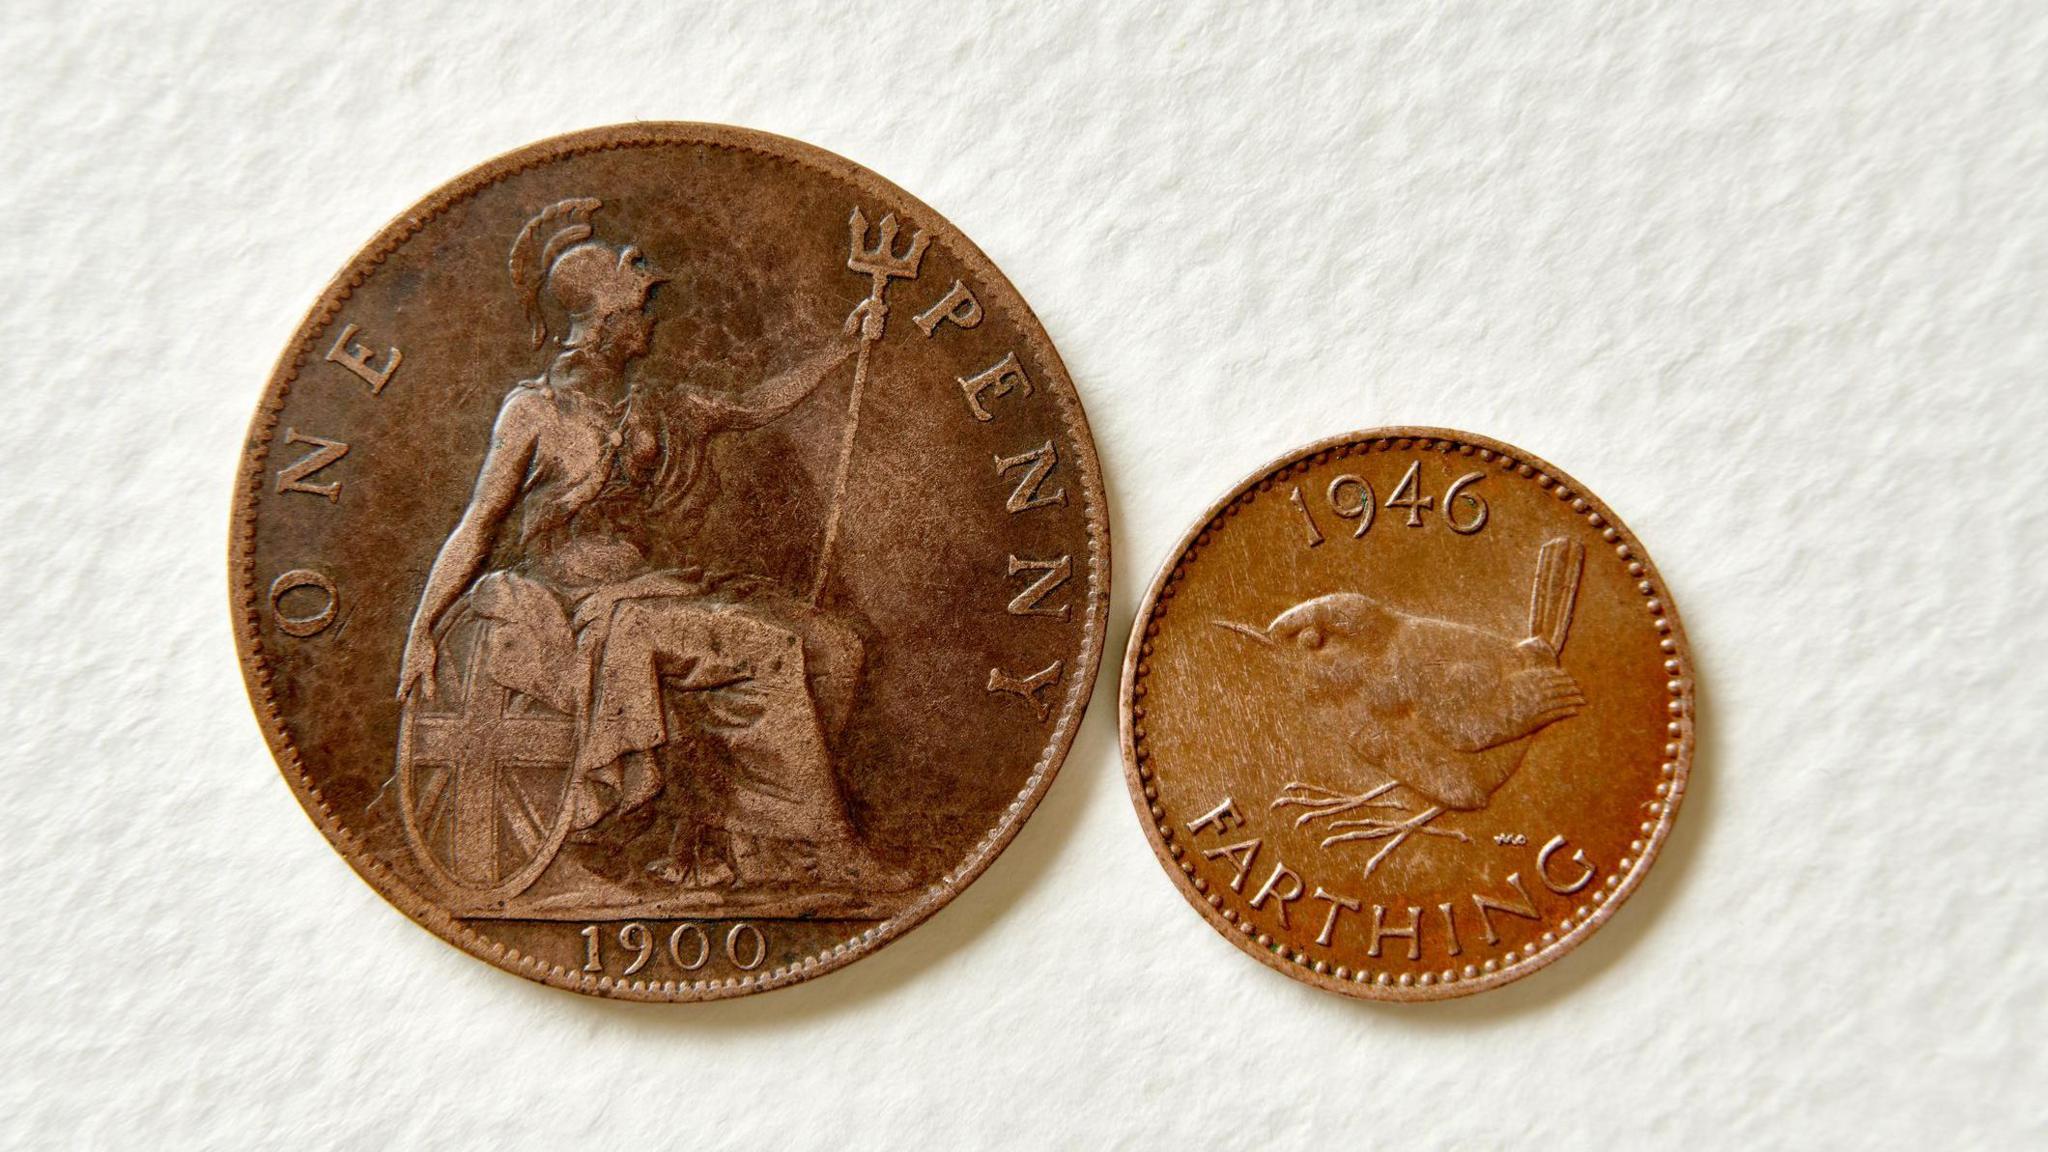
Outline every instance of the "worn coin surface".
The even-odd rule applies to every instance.
[[[915,927],[982,872],[1036,806],[1071,743],[1099,663],[1109,585],[1107,518],[1096,456],[1074,388],[1036,318],[988,259],[934,211],[854,163],[787,139],[707,124],[634,124],[551,139],[483,165],[403,213],[333,281],[291,341],[255,414],[235,495],[230,577],[235,626],[254,707],[290,786],[318,826],[371,886],[436,934],[505,970],[566,989],[638,1000],[708,1000],[783,986],[844,965]]]
[[[1184,896],[1219,932],[1270,967],[1324,989],[1377,1000],[1442,1000],[1501,985],[1545,966],[1592,934],[1639,884],[1667,835],[1685,789],[1693,741],[1693,678],[1683,632],[1669,594],[1643,547],[1595,496],[1547,462],[1492,439],[1436,428],[1385,428],[1315,443],[1264,468],[1218,502],[1189,533],[1147,594],[1135,624],[1121,685],[1127,782],[1156,855]]]

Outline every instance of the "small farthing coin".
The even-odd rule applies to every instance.
[[[1135,624],[1121,683],[1127,784],[1158,858],[1185,897],[1217,931],[1272,968],[1327,990],[1378,1000],[1440,1000],[1499,986],[1543,967],[1587,938],[1638,885],[1667,835],[1685,788],[1694,735],[1692,668],[1670,594],[1640,544],[1599,500],[1550,464],[1495,440],[1443,429],[1392,428],[1339,437],[1291,453],[1234,489],[1190,532],[1149,591]]]
[[[984,870],[1043,796],[1078,727],[1102,648],[1109,571],[1103,486],[1078,396],[1034,315],[988,259],[935,212],[856,164],[780,137],[703,124],[635,124],[548,140],[482,166],[405,212],[336,278],[290,343],[254,417],[235,498],[231,567],[237,634],[252,700],[287,780],[319,828],[377,891],[452,944],[514,973],[570,990],[641,1000],[704,1000],[787,986],[864,956],[927,918]]]

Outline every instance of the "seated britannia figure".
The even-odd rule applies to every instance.
[[[651,347],[653,293],[664,281],[636,247],[597,240],[591,219],[600,201],[573,198],[551,206],[526,223],[510,253],[510,269],[532,325],[534,345],[551,351],[540,375],[513,385],[502,402],[470,501],[433,563],[408,634],[397,693],[434,698],[439,640],[464,615],[489,622],[489,640],[478,667],[498,685],[573,718],[576,749],[570,796],[576,837],[596,837],[607,821],[650,804],[690,761],[662,753],[680,738],[678,715],[728,753],[717,801],[651,870],[671,881],[747,885],[803,881],[874,891],[901,890],[907,878],[871,857],[856,835],[827,747],[852,708],[863,664],[862,643],[848,623],[759,579],[654,564],[649,531],[668,510],[714,491],[706,442],[722,433],[758,427],[791,410],[856,349],[852,342],[822,351],[737,396],[674,384],[655,419],[632,367]],[[676,709],[676,694],[690,694],[690,708]]]

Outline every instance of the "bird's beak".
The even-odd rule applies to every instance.
[[[1215,626],[1247,636],[1261,643],[1269,646],[1274,643],[1265,630],[1232,621],[1218,620],[1212,622]]]

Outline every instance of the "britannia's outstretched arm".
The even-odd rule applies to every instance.
[[[691,397],[707,427],[717,430],[744,430],[762,426],[787,413],[812,393],[824,377],[854,354],[860,345],[855,342],[829,345],[810,355],[793,367],[751,388],[743,396],[730,398],[703,392],[691,392]]]
[[[417,686],[429,701],[435,696],[434,672],[436,661],[434,627],[443,613],[459,597],[487,558],[501,523],[518,499],[538,438],[530,406],[537,401],[515,392],[501,409],[472,497],[460,520],[435,559],[410,628],[397,693],[402,700]]]

